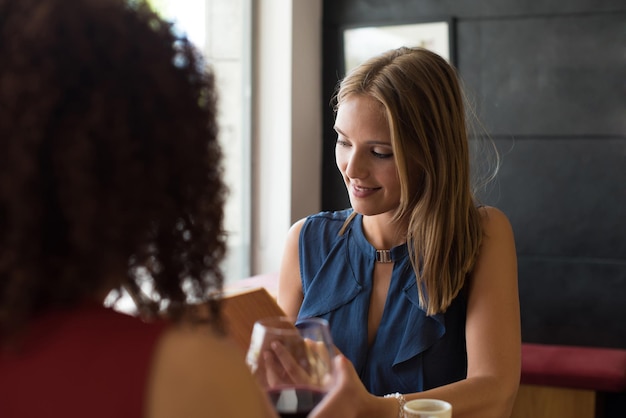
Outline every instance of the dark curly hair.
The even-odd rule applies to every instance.
[[[212,322],[221,326],[219,303],[223,280],[220,264],[226,251],[222,212],[227,190],[223,182],[222,153],[217,138],[215,77],[191,43],[151,10],[144,1],[102,0],[0,0],[0,335],[9,335],[22,329],[33,316],[50,309],[73,306],[112,289],[126,288],[134,295],[140,312],[149,315],[164,310],[174,321],[181,318],[190,301],[208,303]],[[140,287],[146,280],[154,291],[141,297]]]

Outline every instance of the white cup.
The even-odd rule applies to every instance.
[[[432,399],[417,399],[406,402],[404,406],[404,418],[452,418],[452,405],[449,403],[442,400]]]

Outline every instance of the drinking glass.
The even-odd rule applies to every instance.
[[[332,358],[335,353],[327,321],[319,318],[300,319],[296,325],[292,319],[285,317],[271,317],[256,321],[253,327],[250,345],[246,357],[246,361],[251,371],[265,391],[281,418],[305,418],[324,396],[333,382]]]

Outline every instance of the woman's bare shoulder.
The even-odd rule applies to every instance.
[[[299,237],[301,231],[305,222],[306,222],[307,218],[302,218],[300,219],[294,223],[292,225],[289,230],[288,234],[292,236]]]
[[[492,206],[482,206],[478,209],[481,216],[482,224],[484,230],[487,236],[492,235],[489,233],[500,232],[512,232],[511,224],[506,214],[501,210]]]
[[[271,412],[259,388],[254,381],[244,362],[244,353],[228,338],[218,335],[206,327],[174,326],[163,335],[154,355],[153,363],[147,401],[150,418],[193,417],[207,416],[209,412],[215,416],[236,418],[242,416],[269,417]]]

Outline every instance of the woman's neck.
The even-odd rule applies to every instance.
[[[387,250],[406,242],[406,228],[396,221],[393,221],[392,215],[386,213],[372,216],[363,216],[362,225],[364,235],[370,244],[378,250]]]

